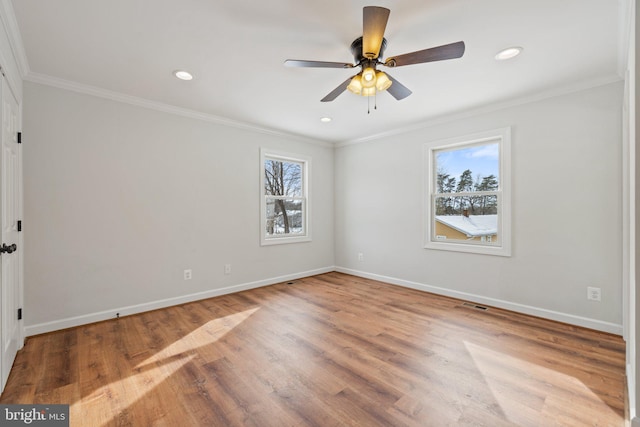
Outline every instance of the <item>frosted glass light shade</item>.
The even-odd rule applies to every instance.
[[[360,95],[362,91],[363,85],[362,87],[361,76],[359,75],[355,75],[347,87],[348,90],[355,94]]]
[[[361,95],[364,96],[374,96],[376,93],[376,87],[374,86],[372,87],[364,87],[362,90]]]
[[[392,82],[384,72],[380,71],[379,70],[376,74],[376,87],[378,91],[383,91],[387,89],[391,86]]]
[[[376,73],[374,69],[370,67],[363,69],[361,81],[363,88],[367,88],[374,87],[376,83]]]

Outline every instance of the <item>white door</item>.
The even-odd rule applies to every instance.
[[[22,347],[20,324],[18,317],[18,310],[20,303],[20,255],[22,251],[17,246],[19,242],[18,226],[21,192],[21,162],[20,151],[17,137],[18,127],[18,104],[7,83],[6,79],[2,77],[1,95],[2,125],[2,147],[0,164],[2,168],[0,176],[0,204],[2,242],[0,246],[1,258],[0,329],[1,349],[0,356],[1,360],[0,369],[1,379],[0,390],[4,389],[9,374],[18,349]]]

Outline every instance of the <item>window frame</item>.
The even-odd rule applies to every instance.
[[[511,256],[511,204],[511,127],[506,127],[448,139],[435,141],[425,144],[425,175],[424,208],[425,213],[424,228],[424,249],[430,249],[502,256]],[[493,242],[471,241],[466,242],[458,240],[454,241],[438,240],[435,233],[435,205],[436,197],[442,193],[437,193],[437,182],[436,153],[443,150],[452,150],[491,143],[497,142],[499,146],[499,186],[497,191],[489,191],[497,195],[498,234],[498,243]],[[472,193],[459,193],[463,195],[482,195],[486,192],[474,192]]]
[[[311,158],[307,156],[282,152],[278,151],[260,148],[260,186],[259,190],[260,198],[260,245],[263,246],[294,243],[311,241],[311,228],[309,218],[311,203],[309,189],[310,191]],[[278,199],[278,196],[270,196],[265,193],[265,161],[270,160],[297,163],[302,164],[302,184],[301,186],[302,196],[296,197],[292,197],[284,196],[279,198],[292,199],[298,199],[302,201],[302,223],[303,233],[291,234],[268,235],[266,231],[267,221],[267,200],[270,198]]]

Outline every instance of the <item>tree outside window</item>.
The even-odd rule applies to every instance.
[[[263,153],[261,157],[262,171],[262,193],[263,197],[262,206],[262,243],[266,244],[308,240],[307,209],[308,202],[307,191],[307,179],[309,160],[267,153]]]

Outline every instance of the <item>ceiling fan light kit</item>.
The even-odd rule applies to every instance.
[[[366,96],[373,96],[378,92],[386,91],[392,84],[392,82],[384,72],[380,71],[367,72],[367,70],[365,70],[360,74],[355,75],[351,80],[347,88],[351,92],[357,95]]]
[[[358,38],[352,43],[350,48],[355,60],[355,64],[336,62],[297,60],[286,59],[284,65],[288,67],[339,68],[351,68],[360,67],[362,71],[346,80],[321,100],[321,102],[331,102],[346,90],[358,95],[367,97],[375,95],[379,92],[388,91],[395,99],[400,100],[409,96],[412,92],[391,76],[377,69],[378,65],[393,67],[431,62],[463,57],[465,46],[463,41],[458,42],[405,54],[389,58],[384,61],[380,61],[387,44],[384,34],[389,16],[390,10],[382,7],[372,6],[363,7],[363,36]]]

